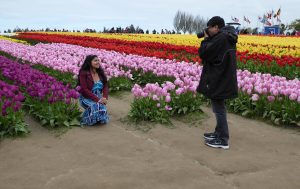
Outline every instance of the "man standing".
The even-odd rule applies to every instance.
[[[203,65],[202,73],[197,91],[210,99],[211,99],[212,108],[215,115],[217,124],[214,133],[205,133],[204,136],[206,145],[217,148],[229,149],[229,133],[226,112],[225,99],[237,98],[238,92],[236,70],[237,65],[236,60],[236,50],[237,36],[233,27],[225,25],[224,19],[218,16],[215,16],[210,19],[207,24],[207,28],[204,33],[204,38],[198,51]]]

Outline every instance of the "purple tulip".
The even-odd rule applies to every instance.
[[[0,101],[1,99],[0,104],[1,115],[4,116],[8,115],[11,112],[7,110],[9,109],[7,108],[12,108],[14,112],[16,112],[20,110],[21,106],[21,101],[25,100],[24,99],[24,97],[17,86],[12,85],[8,84],[3,81],[0,81]]]

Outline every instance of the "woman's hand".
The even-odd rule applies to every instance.
[[[97,102],[105,105],[107,104],[107,99],[103,97],[104,98],[102,98]]]

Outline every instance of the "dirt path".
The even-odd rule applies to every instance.
[[[228,115],[231,135],[230,150],[211,149],[204,145],[202,137],[204,132],[212,130],[215,121],[210,109],[203,107],[208,116],[198,127],[190,127],[180,121],[174,121],[176,128],[172,129],[161,126],[157,126],[147,133],[136,131],[119,120],[128,113],[130,106],[130,95],[119,98],[111,98],[109,108],[111,119],[110,123],[106,126],[86,128],[73,128],[60,137],[55,137],[54,134],[43,128],[28,116],[27,121],[30,125],[32,132],[28,137],[16,139],[6,139],[0,143],[0,189],[95,189],[112,189],[183,189],[216,188],[230,189],[237,188],[259,188],[268,189],[285,188],[292,189],[300,188],[299,176],[300,172],[300,131],[296,130],[277,128],[258,121],[243,118],[232,114]]]

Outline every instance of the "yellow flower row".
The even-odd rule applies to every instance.
[[[249,51],[249,53],[257,53],[262,54],[260,53],[267,54],[271,54],[271,55],[280,57],[283,56],[287,56],[300,57],[300,49],[299,47],[291,48],[287,48],[278,46],[266,45],[262,45],[254,46],[250,44],[244,43],[244,44],[240,42],[240,43],[237,44],[237,49],[241,52]]]
[[[291,56],[300,57],[300,37],[278,37],[260,36],[240,35],[237,46],[238,50],[242,52],[244,51],[248,51],[251,53],[259,53],[270,54],[276,56],[290,55]],[[168,44],[190,46],[194,46],[198,47],[202,39],[198,39],[195,35],[170,35],[162,34],[158,35],[150,34],[114,34],[92,33],[75,33],[67,32],[69,33],[62,32],[58,34],[81,36],[86,36],[103,38],[110,39],[116,39],[130,41],[151,42],[155,42]],[[289,46],[292,48],[285,48]]]
[[[20,40],[11,38],[4,36],[0,36],[0,39],[5,40],[12,41],[13,42],[20,43],[28,45],[30,44],[25,41]]]

